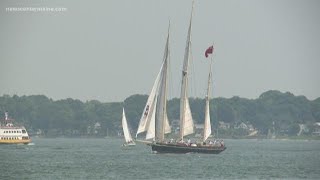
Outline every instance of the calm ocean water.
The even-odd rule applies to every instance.
[[[152,153],[150,147],[143,144],[139,144],[135,147],[131,148],[121,148],[123,140],[115,138],[103,139],[81,139],[61,138],[55,139],[33,138],[33,145],[0,145],[0,180],[23,179],[320,179],[320,141],[286,140],[225,140],[228,149],[220,154],[216,155],[196,154],[156,154]]]

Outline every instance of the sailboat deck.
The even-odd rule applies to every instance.
[[[224,146],[220,146],[204,145],[200,145],[194,146],[188,145],[181,143],[153,143],[152,145],[151,143],[152,149],[152,151],[155,151],[159,153],[201,153],[213,154],[217,154],[225,150],[227,148]]]

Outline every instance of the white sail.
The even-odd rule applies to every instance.
[[[153,139],[154,141],[155,137],[155,111],[156,113],[155,108],[153,108],[153,109],[151,113],[151,117],[147,127],[146,139],[148,140],[149,139]],[[157,101],[156,99],[153,103],[153,107],[154,107],[155,107],[157,103]]]
[[[156,114],[157,116],[163,113],[163,117],[158,117],[159,121],[164,122],[163,131],[164,129],[164,134],[172,132],[171,131],[171,130],[167,116],[166,111],[162,111],[164,107],[166,108],[166,103],[165,101],[165,105],[164,105],[163,98],[166,101],[167,86],[166,78],[167,74],[167,69],[169,54],[169,31],[166,44],[163,63],[160,69],[160,71],[154,83],[153,87],[149,96],[145,107],[142,115],[140,121],[136,135],[136,138],[139,133],[146,132],[146,139],[155,139],[156,137]],[[158,99],[162,102],[158,106]],[[159,98],[159,94],[161,97]]]
[[[155,104],[156,99],[156,95],[159,84],[159,81],[163,65],[162,63],[162,65],[153,86],[150,94],[147,101],[143,112],[141,117],[136,136],[136,138],[138,134],[144,132],[148,130],[150,126],[150,121],[154,121],[155,116],[153,115],[155,110],[156,102]]]
[[[169,120],[166,114],[165,119],[165,134],[171,133],[171,127],[169,123]]]
[[[184,118],[184,125],[183,132],[184,136],[194,133],[194,125],[191,112],[188,99],[186,99],[186,105],[184,113],[185,113]]]
[[[149,139],[154,139],[155,137],[155,112],[157,111],[153,110],[152,113],[151,119],[148,126],[147,131],[146,137],[147,141]],[[166,133],[171,133],[171,129],[168,118],[166,115],[165,122],[165,132],[163,133],[168,134]],[[158,101],[155,101],[155,105],[157,102]]]
[[[210,110],[209,103],[210,99],[209,94],[211,91],[210,92],[211,87],[210,89],[211,79],[211,69],[210,67],[210,71],[208,79],[207,92],[206,97],[205,114],[204,128],[203,137],[203,141],[204,143],[211,134],[211,130],[210,115]]]
[[[165,50],[163,60],[164,61],[162,70],[161,75],[161,79],[159,83],[159,88],[157,101],[155,123],[155,130],[156,140],[160,142],[164,140],[164,136],[166,127],[167,119],[168,121],[167,114],[167,79],[168,71],[169,51],[169,29],[167,39]]]
[[[190,56],[191,35],[193,10],[193,6],[192,5],[192,9],[190,21],[187,38],[185,52],[183,65],[182,74],[181,92],[180,103],[180,139],[183,140],[183,137],[187,135],[192,134],[194,131],[192,116],[188,99],[188,71]]]
[[[127,122],[124,109],[123,108],[122,119],[122,126],[125,139],[125,140],[128,144],[128,142],[133,142],[133,140],[129,131]]]

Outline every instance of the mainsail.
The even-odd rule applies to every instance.
[[[180,139],[183,140],[183,137],[187,135],[192,134],[194,131],[194,126],[192,116],[188,99],[188,69],[190,58],[191,35],[192,25],[193,7],[192,5],[192,9],[190,21],[187,38],[185,52],[183,65],[182,74],[181,92],[180,103]]]
[[[128,144],[128,142],[133,142],[133,140],[130,133],[127,122],[124,109],[123,108],[122,119],[122,126],[125,139],[125,140]]]

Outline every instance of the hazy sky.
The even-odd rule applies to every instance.
[[[6,0],[0,2],[0,94],[21,95],[43,94],[56,100],[69,97],[82,100],[121,101],[133,94],[148,94],[159,70],[163,56],[169,19],[171,22],[171,59],[169,97],[179,97],[180,91],[181,71],[188,25],[191,11],[191,0],[130,0],[72,1],[58,0],[54,1],[44,0]],[[205,93],[209,62],[204,56],[204,50],[214,42],[215,48],[213,71],[213,97],[228,97],[237,96],[251,98],[256,98],[262,93],[268,90],[290,91],[296,95],[304,95],[309,99],[320,97],[320,82],[319,78],[320,58],[320,1],[314,0],[209,0],[195,0],[192,40],[192,53],[190,89],[191,96],[203,98]],[[61,7],[68,9],[64,12],[8,12],[7,7],[47,7],[52,8]]]

